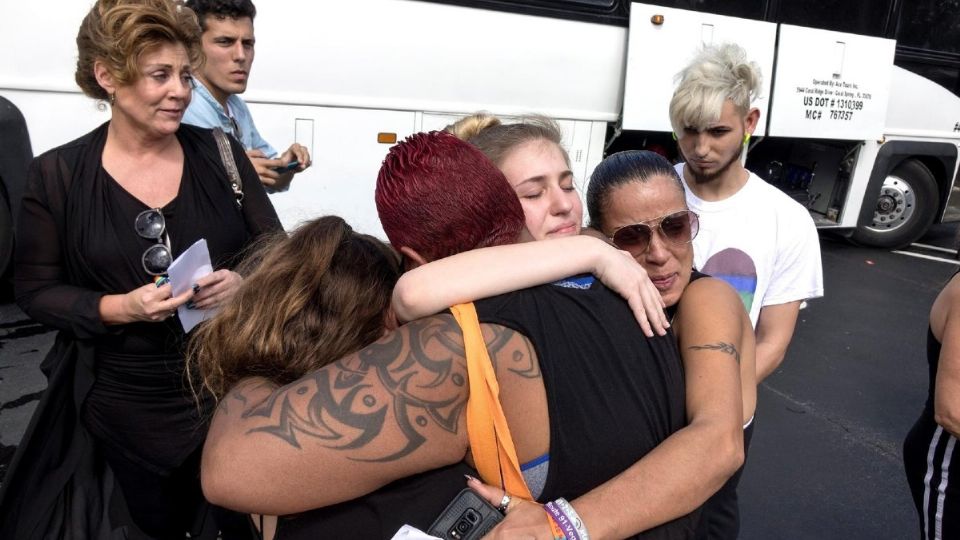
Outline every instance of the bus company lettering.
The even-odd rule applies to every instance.
[[[825,80],[813,79],[811,86],[796,86],[796,94],[802,96],[803,102],[805,119],[817,121],[826,118],[831,120],[852,121],[855,111],[864,110],[865,102],[872,99],[871,94],[859,92],[859,85],[841,80]]]

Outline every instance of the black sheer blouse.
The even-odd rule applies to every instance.
[[[84,137],[43,154],[32,162],[19,219],[14,278],[17,302],[31,318],[61,330],[65,338],[89,341],[95,349],[94,381],[88,395],[80,397],[84,425],[103,443],[109,444],[146,467],[161,472],[175,467],[201,443],[206,432],[182,377],[185,336],[176,317],[160,323],[142,322],[106,327],[99,317],[99,300],[105,294],[123,294],[152,281],[141,265],[141,255],[154,241],[137,236],[133,226],[136,215],[148,207],[123,189],[103,168],[101,162],[108,123]],[[237,207],[211,131],[183,124],[176,134],[185,154],[180,189],[174,200],[162,209],[175,258],[200,238],[206,238],[214,268],[233,268],[245,247],[259,234],[280,229],[280,222],[242,147],[234,141],[232,148],[244,185],[243,209]]]

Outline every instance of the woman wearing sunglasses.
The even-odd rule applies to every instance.
[[[592,273],[627,298],[641,322],[648,312],[651,323],[657,320],[640,293],[651,280],[667,308],[684,364],[688,425],[663,442],[664,452],[694,450],[704,460],[712,459],[712,451],[722,445],[713,440],[751,420],[756,400],[753,330],[740,298],[728,284],[693,271],[692,241],[698,230],[698,217],[687,209],[680,181],[670,163],[656,153],[641,151],[617,153],[605,159],[594,171],[588,191],[587,201],[592,226],[623,251],[619,252],[604,242],[587,236],[570,236],[546,241],[474,250],[421,266],[402,275],[395,289],[393,306],[399,318],[412,319],[428,315],[456,303],[474,300],[479,297],[557,280],[578,273]],[[515,499],[504,523],[496,531],[504,539],[542,524],[543,511],[538,506]],[[703,476],[686,494],[702,503],[713,493],[702,489],[704,485],[720,486],[729,478],[718,471],[718,481]],[[724,379],[711,376],[711,369],[737,368],[743,381],[737,385],[716,382]],[[482,493],[495,505],[502,501],[503,490],[471,481],[470,485]],[[736,393],[736,409],[720,411],[708,403]],[[716,366],[716,358],[703,358],[698,353],[703,350],[722,351],[728,355],[730,366]],[[708,341],[689,342],[690,334],[713,336]],[[632,268],[636,261],[647,273],[639,276]]]
[[[60,331],[43,367],[50,382],[7,476],[0,513],[0,538],[66,537],[104,538],[123,530],[129,537],[182,538],[191,530],[203,501],[198,479],[199,450],[205,436],[206,408],[197,406],[183,380],[185,335],[176,314],[178,307],[215,308],[230,300],[242,278],[231,269],[246,246],[261,233],[279,229],[279,221],[248,159],[235,160],[245,191],[241,207],[231,188],[212,132],[179,123],[191,98],[193,68],[202,60],[199,25],[193,12],[172,0],[100,0],[90,10],[79,29],[76,81],[86,95],[110,105],[110,120],[85,136],[38,156],[31,166],[19,218],[15,272],[16,302],[33,318]],[[197,280],[192,289],[174,298],[163,277],[172,260],[200,238],[206,239],[215,272]],[[231,143],[234,156],[244,156],[242,146]]]

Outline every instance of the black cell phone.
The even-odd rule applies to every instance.
[[[429,528],[428,534],[447,540],[472,540],[479,539],[495,527],[505,517],[495,507],[470,488],[465,488],[458,494]]]
[[[285,165],[273,168],[273,170],[281,174],[295,170],[299,167],[299,161],[294,160],[289,163]]]

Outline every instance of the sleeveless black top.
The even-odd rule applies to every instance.
[[[679,300],[678,302],[668,307],[664,310],[668,320],[672,321],[676,314],[679,304]],[[696,270],[692,270],[690,281],[688,285],[699,279],[712,276],[703,273]]]
[[[686,424],[684,374],[674,335],[645,338],[625,301],[591,276],[581,276],[476,302],[480,321],[509,327],[525,335],[535,348],[544,380],[550,421],[550,458],[547,481],[540,499],[544,501],[563,497],[573,500],[628,468]],[[699,511],[640,534],[638,538],[692,538]]]

